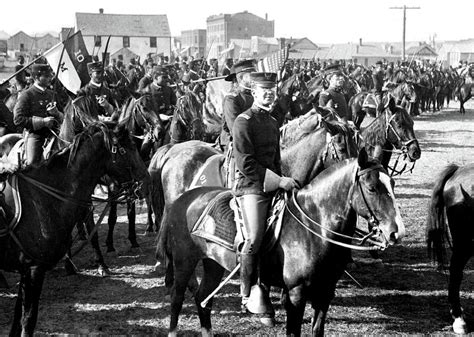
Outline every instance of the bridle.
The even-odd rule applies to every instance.
[[[198,124],[203,130],[205,127],[202,118],[199,114],[195,117],[189,122],[185,120],[183,116],[178,111],[185,111],[185,105],[182,101],[186,99],[188,105],[191,109],[191,99],[185,95],[178,98],[178,101],[175,108],[174,115],[179,123],[185,131],[186,136],[186,140],[189,139],[195,139],[196,133],[195,135]],[[175,139],[171,133],[170,136],[171,138],[176,144],[185,140]]]
[[[382,166],[379,164],[372,167],[361,170],[357,169],[354,175],[353,182],[349,192],[349,205],[352,205],[352,197],[354,193],[354,186],[357,186],[362,194],[363,200],[369,212],[370,216],[368,221],[371,226],[372,231],[368,233],[356,228],[354,233],[360,238],[355,238],[335,231],[313,220],[301,207],[297,202],[296,193],[297,193],[295,188],[291,195],[291,201],[299,213],[311,223],[323,230],[340,238],[341,239],[332,239],[317,232],[311,228],[301,220],[293,213],[287,203],[285,204],[286,209],[296,222],[312,234],[323,240],[345,248],[362,251],[384,250],[387,247],[386,240],[382,243],[371,238],[383,235],[379,226],[381,221],[378,219],[370,206],[364,193],[360,181],[360,177],[374,170],[385,172]],[[355,241],[359,244],[350,244],[340,241],[342,239]],[[365,244],[369,244],[372,246],[362,246]]]

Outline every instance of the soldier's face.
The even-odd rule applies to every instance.
[[[38,77],[37,76],[37,80],[38,84],[44,88],[48,87],[51,85],[52,79],[53,77],[51,73],[47,73],[49,74],[43,74]]]
[[[269,106],[273,104],[276,98],[276,88],[275,86],[271,87],[269,87],[258,85],[254,85],[253,89],[252,90],[252,94],[256,103],[262,106],[268,107]]]
[[[101,71],[93,71],[91,74],[91,78],[94,82],[98,83],[101,83],[103,79],[103,72]]]
[[[343,86],[344,82],[344,78],[343,76],[339,74],[336,74],[332,76],[330,80],[330,87],[333,87],[340,88]]]

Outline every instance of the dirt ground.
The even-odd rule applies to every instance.
[[[427,256],[424,240],[426,210],[435,178],[445,165],[452,162],[463,164],[474,162],[474,102],[470,101],[466,116],[458,115],[458,102],[439,113],[427,113],[415,119],[415,130],[422,149],[422,155],[412,172],[396,178],[396,194],[407,230],[407,236],[401,245],[389,248],[382,255],[382,262],[369,259],[367,253],[354,253],[358,268],[350,272],[365,288],[360,288],[346,276],[341,279],[337,288],[337,294],[329,310],[326,328],[327,334],[446,334],[451,332],[451,321],[447,301],[447,279],[445,274],[438,272]],[[155,237],[139,236],[140,249],[131,251],[127,238],[125,210],[122,206],[115,238],[118,254],[106,256],[106,260],[113,273],[112,277],[102,278],[96,272],[89,246],[73,259],[81,272],[76,276],[66,276],[62,263],[47,275],[41,298],[37,328],[37,334],[51,334],[162,335],[166,333],[169,321],[169,303],[165,298],[164,269],[154,270]],[[285,334],[285,314],[278,302],[278,292],[272,293],[272,299],[275,304],[277,324],[275,328],[264,328],[257,322],[240,312],[240,305],[238,279],[234,278],[218,295],[214,303],[213,326],[215,334],[224,335],[269,334]],[[14,274],[6,274],[12,288],[0,291],[0,335],[7,334],[12,320],[18,277]],[[198,335],[200,330],[194,301],[188,293],[180,318],[180,335]],[[468,322],[474,329],[473,263],[466,268],[461,295]],[[138,209],[138,233],[144,233],[146,219],[144,206]],[[311,312],[308,304],[305,315],[303,333],[309,333]],[[103,225],[100,230],[101,242],[105,241],[105,229]]]

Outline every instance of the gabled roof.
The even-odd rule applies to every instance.
[[[254,14],[247,12],[249,11],[246,11],[242,12],[236,13],[229,15],[233,18],[241,20],[244,19],[260,20],[265,21],[265,19]]]
[[[354,57],[377,57],[381,58],[388,57],[393,57],[393,54],[389,54],[382,48],[378,46],[374,45],[363,44],[363,45],[349,43],[347,44],[335,44],[328,48],[321,49],[317,51],[315,57],[322,59],[342,59],[346,60],[351,59]]]
[[[90,13],[76,13],[76,29],[81,29],[83,36],[91,35],[108,36],[108,35],[117,36],[150,37],[171,37],[167,16],[165,15],[134,15],[112,14]]]
[[[291,49],[295,49],[296,50],[300,49],[311,50],[317,50],[318,46],[309,39],[306,37],[302,38],[296,39],[285,39],[285,43],[287,44],[291,44]]]
[[[407,55],[426,56],[436,56],[438,55],[434,49],[430,46],[427,44],[421,44],[423,45],[416,46],[406,49],[406,53]]]
[[[32,39],[34,38],[22,31],[20,31],[15,34],[11,36],[10,35],[10,39],[21,35],[21,36],[25,36]]]

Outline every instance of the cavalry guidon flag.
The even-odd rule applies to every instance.
[[[279,73],[284,64],[288,58],[289,53],[288,48],[284,48],[279,50],[264,58],[257,63],[257,70],[260,72],[266,72]]]
[[[87,62],[90,62],[91,58],[86,48],[81,31],[78,31],[65,40],[56,45],[44,53],[44,56],[47,60],[49,64],[55,72],[59,69],[57,76],[66,89],[75,94],[83,86],[88,83],[90,79],[87,68]]]

